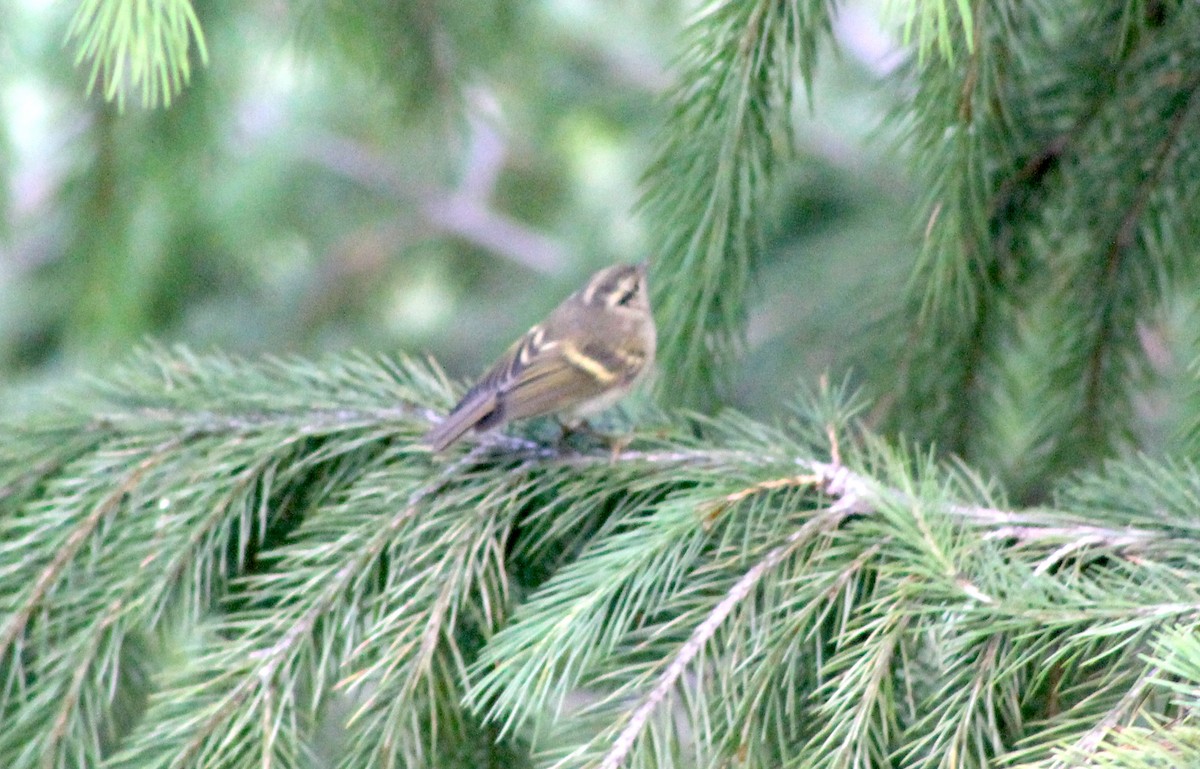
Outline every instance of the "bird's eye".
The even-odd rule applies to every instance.
[[[619,306],[628,306],[637,294],[636,286],[632,286],[619,293],[616,304]]]

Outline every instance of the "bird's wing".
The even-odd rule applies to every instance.
[[[486,429],[501,423],[510,417],[505,406],[506,395],[543,354],[549,346],[545,341],[545,330],[540,326],[535,326],[513,344],[488,372],[469,390],[445,418],[425,435],[423,442],[439,453],[471,428]]]
[[[543,356],[531,361],[519,377],[509,382],[508,387],[499,393],[500,405],[499,410],[505,420],[525,418],[560,411],[604,394],[611,386],[611,377],[597,376],[596,363],[580,364],[581,359],[556,354]]]
[[[623,352],[612,349],[611,340],[584,337],[580,339],[550,339],[543,326],[535,326],[512,346],[466,395],[444,420],[426,435],[424,442],[439,452],[472,427],[484,430],[513,419],[521,419],[568,409],[629,385],[644,361],[644,353],[640,350]]]

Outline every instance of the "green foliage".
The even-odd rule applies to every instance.
[[[966,45],[968,55],[972,52],[975,42],[971,34],[974,24],[975,13],[970,0],[956,0],[952,3],[947,0],[910,0],[904,3],[893,0],[887,4],[888,11],[893,14],[900,10],[904,15],[902,26],[904,42],[911,44],[915,43],[919,60],[924,62],[934,48],[946,60],[952,62],[956,55],[956,46],[959,40]]]
[[[913,72],[921,89],[908,108],[909,138],[927,177],[922,259],[914,275],[915,325],[900,367],[906,378],[896,424],[911,434],[927,436],[976,463],[1006,477],[1021,494],[1034,499],[1045,492],[1044,479],[1131,446],[1137,396],[1148,376],[1143,323],[1182,285],[1194,286],[1192,237],[1198,225],[1194,207],[1197,153],[1191,139],[1199,119],[1194,49],[1200,18],[1193,4],[1112,2],[1084,6],[1001,2],[978,7],[972,28],[952,38],[956,56],[925,59]]]
[[[530,748],[540,765],[609,767],[744,764],[748,766],[1050,766],[1059,757],[1150,756],[1195,745],[1191,705],[1200,695],[1193,507],[1200,494],[1200,471],[1186,463],[1126,462],[1066,485],[1053,509],[1013,511],[977,480],[863,433],[854,403],[840,390],[807,397],[781,430],[730,413],[687,438],[670,428],[641,433],[617,454],[588,438],[556,446],[499,434],[440,458],[416,443],[433,416],[424,404],[450,401],[448,384],[426,365],[356,357],[262,363],[150,350],[107,379],[68,394],[54,414],[9,427],[0,470],[1,616],[0,756],[9,767],[45,766],[474,765],[501,744],[514,762]],[[321,733],[341,747],[322,759]]]
[[[719,393],[728,369],[719,364],[734,359],[745,326],[747,296],[754,256],[761,246],[762,213],[779,166],[792,148],[790,121],[802,82],[810,88],[819,44],[829,32],[833,7],[829,0],[784,3],[762,0],[751,3],[708,3],[689,28],[679,66],[680,83],[668,99],[672,109],[656,159],[649,168],[642,212],[650,224],[653,253],[651,285],[661,327],[661,358],[675,383],[664,395],[675,402],[712,405]]]
[[[194,3],[211,62],[197,69],[167,110],[139,111],[87,97],[87,69],[73,69],[63,44],[75,5],[20,4],[4,10],[4,36],[14,55],[0,77],[4,90],[5,247],[0,257],[0,378],[39,385],[63,371],[114,361],[148,337],[243,352],[286,351],[432,349],[455,374],[475,373],[512,337],[616,254],[629,261],[645,257],[640,232],[629,211],[653,114],[650,108],[677,19],[673,5],[632,2],[598,22],[569,9],[510,3],[306,3],[271,6]]]
[[[894,109],[885,126],[916,178],[918,253],[843,231],[894,212],[910,190],[889,158],[849,172],[802,115],[848,82],[855,101],[865,78],[816,79],[822,47],[848,38],[830,0],[707,2],[687,26],[663,113],[648,107],[660,73],[637,60],[675,20],[673,4],[620,4],[623,14],[557,23],[583,6],[341,3],[306,6],[277,40],[301,39],[297,69],[237,58],[242,26],[274,32],[275,16],[99,0],[79,6],[70,31],[109,98],[173,102],[170,111],[125,115],[107,103],[75,108],[84,137],[54,183],[63,227],[18,222],[14,264],[40,297],[20,310],[0,291],[6,357],[45,371],[70,350],[122,349],[148,329],[274,352],[299,343],[342,348],[353,327],[326,321],[358,312],[359,328],[434,326],[399,337],[405,346],[432,345],[464,372],[495,336],[514,336],[603,258],[648,253],[661,345],[660,397],[708,412],[660,413],[641,403],[621,441],[533,421],[432,454],[418,441],[461,391],[434,362],[374,355],[246,358],[152,347],[94,381],[13,397],[0,449],[0,766],[230,769],[255,766],[781,767],[796,769],[1155,767],[1200,764],[1200,580],[1196,288],[1200,5],[1173,0],[1054,3],[981,0],[890,2],[909,60],[883,77]],[[755,370],[802,309],[819,344],[787,346],[799,363]],[[758,376],[760,414],[801,390],[786,416],[760,420],[716,405]],[[815,359],[851,373],[840,387],[797,388],[794,371]],[[627,204],[644,154],[643,233],[610,212]],[[307,67],[318,84],[306,96],[267,81]],[[188,83],[191,41],[213,64]],[[632,56],[611,41],[644,35]],[[631,148],[658,121],[654,148]],[[258,308],[274,293],[285,313]],[[848,276],[877,271],[876,286]]]
[[[208,54],[201,26],[190,0],[159,0],[153,3],[142,3],[135,0],[83,0],[76,10],[67,35],[77,40],[76,64],[90,62],[88,81],[90,90],[100,86],[105,99],[123,107],[129,91],[139,92],[141,104],[147,107],[170,106],[172,100],[188,83],[191,77],[191,47],[194,41],[201,64],[207,64]]]

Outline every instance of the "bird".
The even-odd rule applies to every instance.
[[[456,405],[443,420],[428,431],[421,442],[440,453],[473,428],[477,433],[496,428],[514,420],[564,412],[577,419],[604,410],[629,393],[654,365],[657,335],[648,297],[645,263],[612,265],[596,272],[581,289],[570,295],[540,323],[532,327],[505,352]]]

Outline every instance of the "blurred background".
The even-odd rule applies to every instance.
[[[434,356],[454,379],[472,378],[512,340],[604,263],[645,259],[644,226],[638,215],[639,179],[652,155],[678,38],[696,4],[671,0],[544,0],[540,2],[195,2],[210,61],[194,64],[190,85],[164,109],[109,103],[88,88],[89,67],[75,65],[76,45],[66,37],[74,3],[13,0],[0,9],[0,174],[0,411],[19,412],[44,391],[79,371],[100,371],[148,340],[249,354],[308,354],[347,349]],[[777,198],[754,297],[744,368],[734,377],[737,406],[769,415],[796,393],[796,380],[839,371],[898,303],[917,248],[911,225],[914,191],[881,124],[899,97],[879,83],[899,60],[877,0],[844,3],[835,34],[841,54],[825,56],[796,138],[799,155]]]

